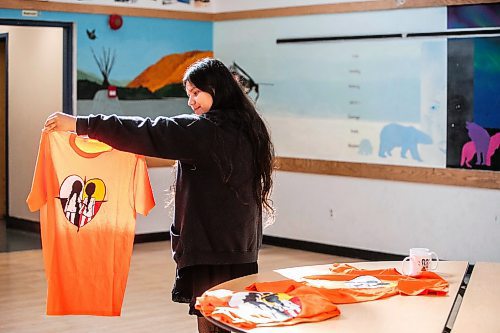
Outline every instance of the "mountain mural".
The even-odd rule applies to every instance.
[[[127,85],[127,88],[137,88],[142,87],[146,88],[153,93],[171,84],[182,84],[182,78],[187,67],[197,60],[207,57],[213,57],[213,51],[200,51],[196,50],[183,53],[171,54],[163,57],[155,64],[150,66]]]
[[[133,80],[129,82],[109,80],[111,84],[117,86],[117,95],[120,100],[143,100],[160,99],[172,97],[187,97],[182,82],[182,78],[187,67],[197,60],[206,57],[213,57],[213,51],[203,51],[196,50],[183,53],[171,54],[163,57],[156,63],[147,68]],[[98,91],[107,88],[103,86],[103,80],[96,75],[77,70],[77,100],[92,100]]]

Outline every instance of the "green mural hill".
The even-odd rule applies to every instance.
[[[82,81],[86,80],[92,82],[94,82],[98,84],[102,84],[103,83],[103,79],[94,74],[86,72],[81,70],[77,70],[77,81]],[[130,81],[128,80],[124,80],[120,81],[116,80],[110,80],[110,84],[119,87],[123,87],[127,86]]]
[[[171,84],[168,84],[165,86],[159,89],[154,93],[162,97],[185,97],[187,98],[186,92],[182,83],[175,83]]]
[[[85,72],[81,70],[77,70],[77,81],[83,80],[87,80],[93,82],[99,83],[100,85],[103,81],[102,78],[100,78],[97,76],[93,74]]]

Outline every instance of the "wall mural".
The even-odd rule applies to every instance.
[[[216,47],[217,55],[227,63],[237,64],[247,82],[249,94],[257,101],[257,105],[270,125],[277,154],[283,157],[438,168],[457,167],[499,170],[497,159],[499,142],[498,133],[500,114],[499,94],[500,82],[498,60],[500,56],[499,32],[491,30],[481,37],[471,34],[453,35],[453,21],[475,28],[500,27],[500,5],[457,6],[416,10],[411,12],[353,13],[310,17],[263,20],[240,24],[239,31],[252,31],[252,42],[245,45],[245,37],[232,31],[227,22],[219,39],[225,41]],[[237,42],[241,46],[236,50],[226,47]],[[460,68],[449,67],[461,60]],[[375,32],[363,27],[378,27]],[[364,22],[359,26],[351,22]],[[468,110],[455,111],[457,107]]]
[[[211,25],[203,36],[189,32],[208,24],[202,22],[138,18],[113,15],[93,15],[80,22],[78,32],[77,99],[77,113],[83,115],[99,113],[125,115],[136,115],[153,118],[159,115],[170,116],[190,112],[182,82],[182,77],[187,67],[196,60],[214,55],[211,49]]]
[[[500,57],[500,30],[494,37],[480,37],[471,39],[457,38],[448,42],[449,66],[448,105],[448,144],[447,167],[470,168],[500,171]],[[493,27],[500,27],[500,3],[491,5],[482,5],[450,7],[448,11],[448,28],[453,29]]]
[[[312,131],[318,138],[312,146],[307,140],[293,140],[294,150],[313,155],[317,158],[356,162],[409,165],[421,165],[439,167],[445,164],[446,139],[445,134],[446,108],[446,40],[379,39],[371,41],[316,42],[278,46],[295,62],[299,62],[300,57],[307,57],[308,61],[302,62],[301,66],[293,71],[293,79],[274,82],[273,90],[276,94],[271,97],[274,108],[270,113],[275,117],[289,118],[293,117],[301,119],[292,132],[299,138],[304,138]],[[290,96],[288,101],[281,100],[281,96],[295,90],[297,94]],[[288,63],[277,67],[284,71]],[[314,126],[308,119],[314,120]]]

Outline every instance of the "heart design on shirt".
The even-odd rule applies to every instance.
[[[84,180],[78,175],[69,175],[63,182],[60,187],[59,197],[64,214],[67,220],[78,228],[78,230],[90,222],[98,212],[103,202],[105,202],[106,188],[105,184],[101,179],[95,178]]]

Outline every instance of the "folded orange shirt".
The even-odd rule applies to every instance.
[[[332,302],[322,295],[313,293],[304,288],[292,290],[290,293],[278,292],[235,292],[222,289],[205,292],[202,296],[197,298],[196,309],[200,310],[205,316],[209,316],[220,322],[245,329],[270,326],[283,326],[306,322],[315,322],[325,320],[339,315],[340,311]]]
[[[346,264],[333,264],[330,270],[331,274],[307,276],[300,282],[288,279],[269,282],[256,282],[246,288],[247,292],[235,292],[223,289],[208,291],[198,298],[196,306],[205,316],[209,316],[221,322],[246,329],[265,326],[277,326],[292,325],[304,322],[322,321],[339,315],[340,311],[334,304],[342,304],[355,303],[380,299],[396,295],[446,295],[448,291],[448,282],[435,273],[425,272],[415,277],[402,276],[395,268],[372,270],[362,270]]]
[[[344,304],[361,302],[385,298],[399,294],[402,295],[432,295],[441,296],[447,294],[449,283],[437,274],[432,272],[423,272],[419,275],[415,277],[411,277],[400,274],[395,268],[372,270],[359,269],[347,264],[333,264],[330,270],[331,274],[308,276],[304,277],[305,281],[301,282],[297,282],[292,280],[285,280],[270,282],[255,283],[247,287],[246,290],[257,291],[263,291],[274,292],[285,291],[289,292],[298,288],[311,287],[310,291],[324,296],[335,304]]]

